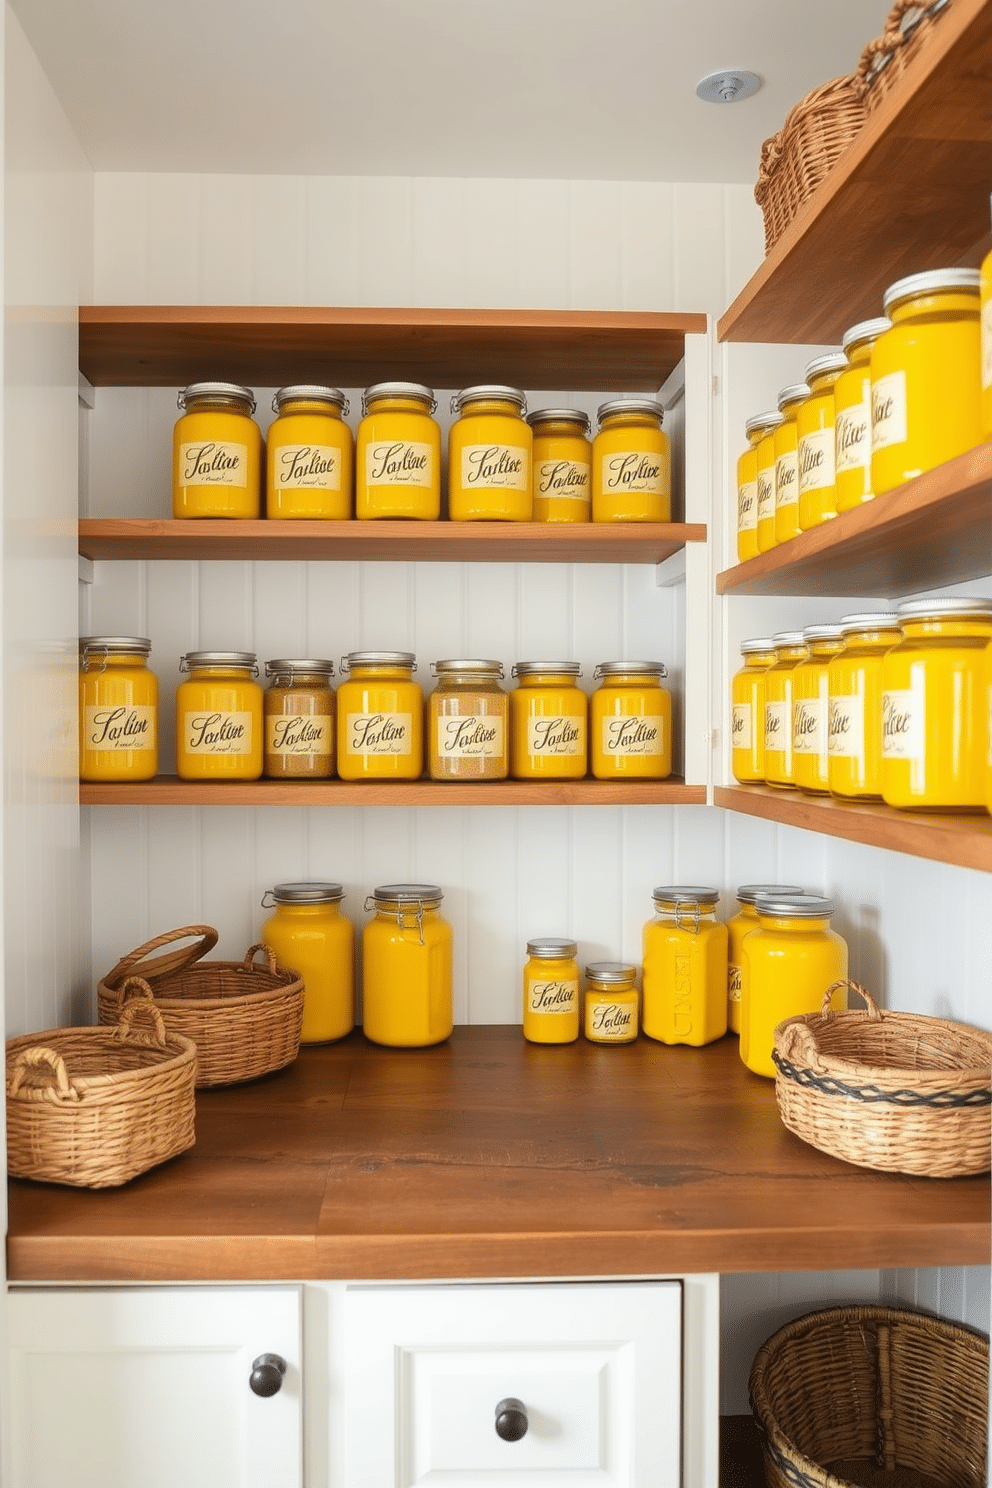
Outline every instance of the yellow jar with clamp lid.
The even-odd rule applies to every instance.
[[[270,680],[264,696],[265,740],[262,771],[267,777],[308,779],[328,778],[334,775],[336,731],[335,697],[331,681],[334,669],[332,661],[317,659],[273,659],[266,663],[266,676]]]
[[[737,482],[737,553],[740,562],[758,556],[757,535],[758,507],[757,503],[758,447],[766,430],[765,415],[758,415],[748,419],[744,425],[749,447],[738,457],[736,472]]]
[[[343,421],[349,411],[348,399],[339,389],[318,385],[290,385],[275,392],[272,407],[277,416],[266,433],[266,516],[277,519],[347,519],[352,515],[353,443],[350,427]]]
[[[152,644],[142,637],[92,636],[79,639],[79,778],[84,781],[140,781],[154,778],[158,768],[158,682],[146,663]]]
[[[837,516],[835,446],[836,428],[835,392],[838,381],[849,364],[843,352],[816,357],[806,367],[806,380],[810,390],[808,397],[799,408],[797,415],[799,503],[799,527],[805,531]]]
[[[183,412],[173,428],[173,516],[178,519],[207,518],[256,519],[261,513],[262,435],[253,418],[256,404],[250,389],[223,382],[203,382],[190,385],[178,394],[178,406]]]
[[[871,482],[871,350],[878,337],[892,325],[887,317],[877,317],[855,324],[842,337],[842,348],[848,359],[848,367],[838,378],[834,388],[835,418],[835,483],[837,512],[853,509],[873,497]]]
[[[798,435],[797,420],[799,409],[809,395],[809,388],[805,382],[785,387],[779,395],[778,405],[783,421],[776,426],[773,435],[775,462],[775,544],[780,544],[799,534],[798,479]]]
[[[666,886],[653,889],[655,916],[643,928],[643,995],[642,1028],[645,1035],[668,1044],[705,1045],[725,1035],[727,1027],[727,928],[716,919],[717,889],[693,886]]]
[[[754,884],[738,887],[737,898],[740,909],[727,920],[728,940],[728,1031],[740,1034],[741,1021],[742,970],[741,970],[743,937],[758,927],[757,900],[765,895],[794,895],[803,896],[805,891],[801,886],[780,884]]]
[[[502,687],[503,667],[499,661],[478,659],[436,661],[432,666],[439,683],[429,697],[427,710],[428,772],[432,780],[503,780],[509,772],[509,699]]]
[[[578,1038],[580,1022],[579,970],[576,960],[577,944],[572,940],[547,937],[527,941],[528,958],[523,971],[523,1034],[529,1042],[548,1044],[572,1043]]]
[[[795,757],[793,747],[793,676],[795,669],[808,653],[802,632],[781,632],[772,637],[775,648],[775,660],[765,673],[764,762],[766,784],[789,788],[795,785]]]
[[[775,410],[762,415],[763,432],[757,446],[757,511],[756,544],[759,553],[768,551],[776,545],[776,472],[775,431],[783,421],[783,415]]]
[[[533,514],[532,468],[533,432],[524,417],[527,401],[521,390],[501,385],[475,385],[452,396],[451,411],[455,418],[449,430],[448,455],[448,504],[450,520],[531,521]]]
[[[631,397],[611,400],[598,408],[598,431],[593,442],[592,515],[596,522],[651,522],[666,523],[671,521],[671,457],[668,437],[663,428],[664,407],[658,400]]]
[[[885,653],[902,638],[897,616],[891,612],[869,612],[841,617],[840,625],[845,647],[828,663],[828,779],[831,793],[846,799],[881,800],[882,664]]]
[[[593,675],[600,683],[589,698],[591,773],[598,779],[663,779],[670,775],[672,766],[672,702],[670,694],[661,685],[661,679],[668,675],[663,663],[650,661],[615,661],[597,664]]]
[[[774,1079],[776,1072],[773,1057],[775,1027],[788,1017],[820,1011],[826,990],[835,982],[847,978],[848,954],[846,942],[829,927],[834,905],[829,898],[811,895],[790,896],[778,893],[774,896],[759,896],[756,901],[758,924],[741,942],[742,983],[740,1053],[743,1062],[753,1073]],[[846,991],[839,988],[832,997],[831,1008],[836,1011],[847,1008]]]
[[[749,638],[741,643],[740,651],[745,664],[736,673],[732,682],[731,755],[732,773],[739,782],[749,784],[765,783],[764,745],[765,737],[765,674],[776,659],[772,638]]]
[[[533,521],[579,523],[591,520],[591,451],[589,417],[583,411],[563,409],[542,409],[528,414],[527,419],[533,434]]]
[[[992,599],[955,598],[908,601],[896,607],[903,638],[884,654],[882,666],[882,796],[890,806],[938,811],[979,811],[985,808],[985,766],[988,750],[988,723],[984,679],[985,651],[992,636]]]
[[[844,649],[844,638],[840,625],[807,626],[802,633],[808,652],[793,670],[793,709],[792,716],[794,785],[812,794],[829,794],[829,710],[828,669],[830,661]]]
[[[354,1027],[354,933],[351,921],[338,910],[345,893],[341,884],[317,881],[277,884],[262,897],[262,907],[274,907],[274,914],[262,925],[261,942],[273,949],[280,965],[294,968],[304,979],[304,1003],[301,1042],[308,1044],[337,1040],[347,1035]]]
[[[444,892],[435,884],[388,884],[376,888],[366,901],[366,911],[374,910],[374,918],[365,924],[362,937],[363,963],[363,1030],[366,1037],[377,1044],[399,1047],[425,1047],[447,1040],[453,1030],[453,936],[451,926],[439,913]]]
[[[588,763],[588,705],[585,693],[576,684],[581,669],[578,663],[532,661],[515,663],[511,672],[519,683],[510,696],[511,722],[510,773],[516,779],[579,779],[586,775]]]
[[[202,651],[186,653],[180,660],[180,671],[188,674],[176,691],[176,766],[179,777],[185,780],[255,780],[261,776],[263,765],[263,691],[255,679],[258,672],[255,653],[235,651]]]
[[[600,1044],[627,1044],[637,1040],[639,1028],[639,996],[636,986],[636,967],[632,964],[613,961],[589,963],[585,969],[586,980],[583,1029],[585,1037],[588,1041]]]
[[[355,514],[358,519],[400,519],[437,520],[440,514],[441,442],[440,428],[432,416],[436,406],[432,388],[410,382],[384,382],[368,387],[363,396],[363,416],[358,426],[355,466]]]
[[[871,355],[872,405],[872,491],[878,496],[982,443],[979,270],[956,268],[919,273],[898,281],[885,292],[884,308],[893,325],[874,342]]]
[[[337,699],[337,769],[343,780],[417,780],[423,772],[423,698],[419,685],[412,679],[417,664],[412,652],[352,652],[342,659],[341,666],[348,678],[339,687]]]
[[[992,813],[992,641],[985,650],[985,690],[987,731],[986,800],[987,809]]]

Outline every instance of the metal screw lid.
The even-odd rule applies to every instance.
[[[533,411],[527,414],[526,420],[532,427],[545,422],[564,421],[580,424],[585,435],[589,434],[591,425],[589,416],[584,411],[573,409],[542,409]]]
[[[280,659],[271,659],[265,663],[265,675],[269,677],[285,673],[303,673],[324,674],[329,677],[334,673],[334,665],[332,661],[320,659]]]
[[[397,883],[378,886],[373,891],[372,898],[376,907],[393,910],[408,908],[418,908],[425,909],[437,907],[443,899],[443,891],[439,885],[416,883]]]
[[[952,268],[922,272],[895,281],[885,292],[883,299],[883,308],[887,314],[893,308],[916,296],[948,291],[973,292],[977,294],[980,288],[980,270],[971,268]]]
[[[542,937],[527,941],[527,951],[529,955],[539,959],[566,959],[574,957],[577,952],[577,943],[572,940],[561,938]]]
[[[778,396],[778,409],[783,410],[786,404],[802,400],[809,396],[810,390],[807,383],[803,382],[782,388]]]
[[[802,633],[804,642],[808,643],[812,642],[838,639],[842,638],[843,630],[841,624],[823,624],[805,627]]]
[[[803,631],[789,631],[773,634],[772,641],[774,649],[798,647],[806,646]]]
[[[244,651],[191,651],[180,658],[180,670],[193,669],[204,667],[226,667],[257,671],[257,661],[255,653]]]
[[[409,397],[423,400],[430,405],[429,412],[433,413],[437,407],[433,390],[425,385],[401,381],[389,381],[375,384],[365,390],[362,399],[363,414],[367,413],[369,402],[379,398],[390,397]]]
[[[753,904],[759,899],[767,896],[778,897],[785,895],[805,897],[805,891],[801,886],[786,884],[750,884],[738,887],[736,896],[739,902],[747,904]]]
[[[866,319],[853,325],[842,336],[842,348],[844,352],[849,354],[851,350],[868,342],[873,342],[877,337],[890,328],[892,323],[887,316]]]
[[[490,385],[482,384],[464,389],[452,395],[450,407],[453,414],[461,414],[464,404],[472,401],[491,400],[513,402],[522,413],[526,410],[526,396],[521,390],[505,385]]]
[[[581,675],[581,668],[580,663],[568,661],[526,661],[515,663],[511,669],[512,675],[520,678],[543,673],[556,674],[574,677]]]
[[[774,652],[777,643],[770,637],[744,639],[740,644],[740,651],[743,656],[763,652]]]
[[[842,632],[846,635],[858,631],[880,629],[899,631],[899,617],[893,612],[867,612],[842,616],[840,622]]]
[[[434,675],[441,676],[451,673],[467,673],[483,676],[497,676],[501,679],[504,674],[503,665],[500,661],[474,658],[467,659],[447,659],[435,661],[431,664]]]
[[[202,382],[189,385],[178,392],[177,399],[178,407],[183,410],[187,409],[189,399],[206,398],[229,398],[245,404],[247,413],[253,415],[256,408],[256,402],[253,392],[248,388],[231,383],[221,382]]]
[[[88,636],[78,638],[79,653],[84,656],[90,652],[100,652],[110,654],[131,653],[150,654],[151,644],[149,639],[141,637],[103,636]]]
[[[298,401],[322,402],[339,407],[346,417],[350,411],[350,404],[345,394],[339,389],[330,386],[301,384],[288,386],[277,390],[273,396],[272,405],[273,412],[280,413],[285,402]]]
[[[992,598],[962,597],[950,597],[941,599],[927,599],[906,601],[897,605],[897,615],[900,622],[917,620],[945,618],[976,619],[992,618]]]
[[[833,900],[824,896],[802,894],[789,896],[782,891],[775,895],[761,896],[756,903],[759,914],[765,914],[779,918],[824,918],[834,914],[835,906]]]
[[[679,904],[715,905],[719,899],[719,890],[710,887],[687,885],[670,885],[653,888],[652,896],[656,904],[663,902]]]
[[[617,961],[605,961],[588,964],[585,969],[586,976],[589,980],[604,984],[626,983],[634,979],[636,975],[636,966],[631,963],[625,963]]]
[[[408,669],[412,672],[417,670],[416,654],[405,651],[356,651],[343,656],[340,663],[342,672],[350,672],[354,667],[373,666],[388,666]]]
[[[301,904],[337,902],[346,897],[342,884],[326,881],[303,881],[277,884],[263,896],[263,905],[270,894],[274,902],[282,904]]]
[[[814,378],[820,375],[843,372],[849,364],[845,352],[834,352],[816,357],[807,364],[805,371],[805,377],[807,384]]]
[[[662,662],[642,661],[622,661],[604,662],[597,664],[593,673],[594,679],[626,674],[641,676],[647,676],[668,677],[667,669]]]
[[[663,424],[664,406],[660,401],[644,397],[627,397],[608,401],[598,407],[597,420],[601,424],[604,419],[617,414],[642,413],[657,417],[659,424]]]
[[[748,437],[759,430],[763,432],[769,432],[784,422],[784,416],[777,410],[772,410],[748,418],[745,423],[745,433]]]

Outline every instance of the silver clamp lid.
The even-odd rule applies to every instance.
[[[226,398],[245,403],[248,414],[253,415],[256,409],[256,401],[253,393],[250,389],[236,384],[218,381],[194,383],[179,391],[177,398],[177,405],[181,410],[185,410],[190,399]]]
[[[450,410],[452,414],[460,414],[465,404],[474,401],[505,401],[514,403],[522,414],[526,409],[526,396],[521,390],[505,385],[487,385],[483,384],[470,387],[455,393],[451,396]]]
[[[272,400],[272,410],[280,414],[284,403],[295,401],[321,402],[339,407],[344,417],[350,413],[350,403],[345,394],[339,389],[329,386],[303,384],[287,386],[276,391]]]
[[[364,392],[362,398],[362,407],[363,415],[367,413],[369,403],[380,398],[395,397],[407,397],[419,399],[429,404],[429,413],[433,414],[437,406],[433,390],[426,385],[401,381],[387,381],[370,386]]]
[[[322,674],[330,677],[334,672],[334,664],[331,660],[317,659],[298,659],[279,658],[270,660],[265,663],[265,673],[268,678],[276,675],[301,673]]]
[[[740,886],[737,890],[736,896],[739,902],[754,905],[757,900],[767,896],[780,897],[784,895],[804,897],[806,892],[802,886],[786,884],[749,884]]]
[[[309,881],[278,884],[264,893],[260,905],[267,908],[274,904],[300,905],[338,902],[345,897],[343,886],[339,883],[323,881]]]
[[[367,667],[382,666],[406,669],[412,672],[417,670],[416,654],[405,651],[356,651],[343,656],[340,663],[342,672],[349,672],[356,667]]]
[[[192,651],[180,657],[179,672],[189,671],[201,668],[227,668],[250,671],[254,677],[259,673],[255,653],[243,651]]]
[[[468,673],[479,676],[491,676],[503,678],[504,674],[503,665],[500,661],[474,658],[467,659],[447,659],[435,661],[431,665],[433,674],[439,677],[454,673]]]
[[[621,661],[605,662],[597,664],[593,673],[594,678],[603,678],[612,676],[623,675],[667,677],[668,673],[664,664],[660,662],[639,660],[640,661]]]
[[[539,674],[552,674],[573,677],[581,676],[581,667],[580,663],[568,661],[522,661],[514,664],[511,669],[511,674],[515,677],[522,678]]]
[[[589,416],[584,411],[573,409],[558,409],[550,408],[537,410],[527,414],[526,420],[532,427],[547,422],[571,422],[581,425],[583,434],[587,436],[590,432],[591,424]]]
[[[79,652],[82,657],[92,654],[108,655],[125,653],[150,654],[151,644],[149,639],[140,637],[108,636],[88,636],[79,638]]]

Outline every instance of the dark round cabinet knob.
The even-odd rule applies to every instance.
[[[251,1390],[260,1397],[270,1397],[278,1393],[282,1385],[287,1366],[285,1360],[277,1354],[267,1353],[257,1357],[253,1362],[249,1383]]]
[[[500,1401],[495,1410],[495,1427],[497,1435],[504,1441],[513,1442],[521,1440],[528,1430],[528,1419],[523,1403],[517,1398],[507,1398]]]

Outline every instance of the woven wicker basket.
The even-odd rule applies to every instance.
[[[304,1003],[304,982],[296,971],[277,966],[273,950],[257,945],[250,947],[242,961],[204,961],[199,958],[216,943],[217,933],[209,926],[187,926],[159,935],[123,958],[98,984],[98,1013],[101,1024],[117,1020],[122,981],[137,969],[149,984],[168,1031],[195,1041],[198,1060],[197,1088],[236,1084],[262,1076],[292,1063],[298,1055]],[[202,937],[197,943],[149,960],[148,955],[162,946],[194,936]],[[256,964],[254,959],[259,950],[266,955],[266,965]]]
[[[766,253],[770,250],[861,128],[865,117],[865,108],[853,76],[844,76],[822,85],[811,92],[792,108],[779,133],[764,142],[761,152],[758,179],[753,195],[764,215]]]
[[[936,1177],[986,1173],[992,1165],[992,1035],[950,1020],[905,1013],[881,1011],[865,988],[851,981],[834,983],[825,993],[822,1012],[787,1019],[775,1029],[776,1096],[784,1125],[810,1145],[857,1165],[877,1170]],[[830,1012],[830,995],[844,985],[859,993],[866,1003],[866,1011]]]
[[[880,105],[903,75],[908,65],[923,47],[950,0],[895,0],[881,35],[866,46],[861,56],[857,70],[855,86],[867,113],[871,112]]]
[[[60,1028],[12,1039],[6,1046],[8,1165],[11,1175],[62,1184],[94,1188],[117,1186],[194,1145],[196,1049],[190,1040],[167,1032],[146,983],[135,977],[122,985],[123,1003],[115,1028]],[[135,1026],[135,1019],[146,1019],[149,1029]]]
[[[986,1478],[988,1343],[983,1337],[960,1326],[908,1311],[881,1306],[850,1306],[815,1312],[786,1325],[767,1340],[755,1358],[750,1377],[751,1405],[762,1441],[767,1488],[934,1488],[983,1488]]]

